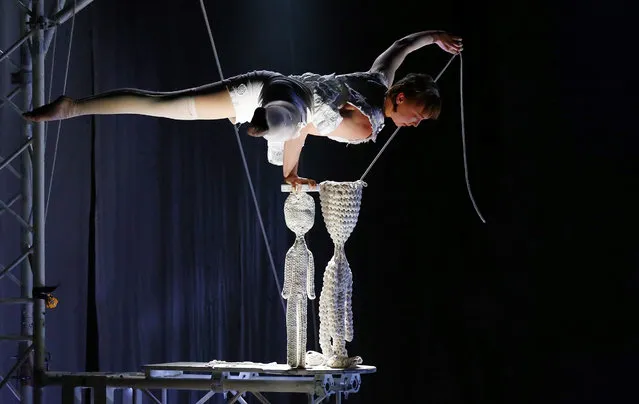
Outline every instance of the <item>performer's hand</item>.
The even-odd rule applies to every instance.
[[[435,43],[443,50],[452,54],[456,54],[460,53],[463,49],[462,38],[460,37],[451,35],[445,32],[442,32],[435,34]]]
[[[300,177],[299,178],[296,174],[292,174],[285,178],[285,181],[293,187],[293,189],[297,189],[306,183],[312,190],[316,189],[317,185],[315,181],[311,179]]]

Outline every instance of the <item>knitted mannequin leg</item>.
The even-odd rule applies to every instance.
[[[346,305],[345,304],[344,272],[348,269],[348,264],[345,259],[344,250],[343,245],[335,245],[334,260],[336,276],[337,281],[335,286],[333,303],[332,307],[333,311],[332,321],[330,325],[330,332],[332,339],[332,355],[339,357],[347,357],[347,352],[345,344],[346,319],[347,315],[345,312]]]
[[[352,277],[352,272],[348,263],[345,258],[345,266],[343,276],[343,282],[345,298],[344,300],[345,310],[345,330],[344,339],[349,342],[352,342],[354,335],[353,317],[352,308],[352,286],[353,282]]]
[[[333,351],[331,342],[332,326],[334,323],[334,310],[330,309],[336,304],[336,287],[337,283],[336,274],[336,266],[331,259],[325,270],[323,280],[323,284],[319,300],[319,309],[320,325],[319,329],[320,347],[324,356],[333,356]]]

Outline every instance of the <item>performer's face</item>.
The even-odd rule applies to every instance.
[[[405,97],[404,93],[399,93],[396,97],[395,102],[396,106],[389,116],[392,119],[396,126],[418,126],[422,120],[429,119],[429,115],[425,106]]]

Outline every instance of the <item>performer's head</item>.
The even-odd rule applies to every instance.
[[[386,93],[385,106],[385,115],[391,118],[396,126],[417,126],[423,119],[437,119],[441,110],[441,100],[438,87],[431,76],[423,73],[410,73],[392,85]]]

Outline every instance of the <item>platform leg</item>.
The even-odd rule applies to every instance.
[[[105,385],[100,387],[93,387],[91,396],[92,398],[92,404],[115,404],[114,395],[114,388],[107,388]]]
[[[253,395],[263,404],[270,404],[270,402],[259,392],[252,392]]]
[[[212,397],[216,394],[215,393],[214,391],[209,391],[206,395],[201,398],[196,404],[203,404],[209,401],[211,397]]]
[[[121,394],[122,392],[122,404],[133,404],[133,389],[131,388],[124,388],[126,389],[122,389]]]
[[[82,395],[84,388],[82,387],[78,387],[71,385],[62,385],[62,404],[82,404]]]

